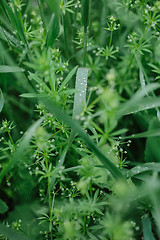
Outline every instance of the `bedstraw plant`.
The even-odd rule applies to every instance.
[[[34,240],[39,239],[90,240],[157,240],[160,236],[160,180],[159,176],[160,168],[160,98],[159,94],[160,82],[160,6],[159,1],[137,0],[107,0],[41,0],[1,0],[0,7],[0,116],[1,120],[0,135],[0,240]]]

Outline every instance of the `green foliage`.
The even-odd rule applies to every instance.
[[[160,60],[159,50],[160,24],[159,1],[137,0],[105,0],[97,2],[96,0],[41,0],[34,1],[20,0],[2,0],[0,6],[0,40],[0,119],[0,213],[1,217],[0,232],[0,240],[18,239],[41,240],[47,239],[82,240],[86,239],[97,240],[134,240],[144,238],[144,240],[157,239],[160,235],[160,192],[159,188],[160,156],[159,148],[160,128],[160,108],[159,86],[160,72],[159,68]]]

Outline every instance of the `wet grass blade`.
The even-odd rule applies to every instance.
[[[155,137],[160,136],[160,127],[159,129],[155,129],[140,133],[134,134],[124,137],[121,138],[123,139],[131,139],[142,138]]]
[[[54,42],[58,36],[60,31],[59,16],[57,14],[53,13],[53,14],[50,21],[48,30],[47,35],[46,42],[47,48],[52,47],[53,47]]]
[[[34,134],[36,130],[40,125],[42,123],[43,119],[40,119],[34,123],[28,130],[24,135],[22,139],[19,144],[19,146],[15,151],[13,155],[10,159],[8,163],[5,166],[0,173],[0,184],[3,179],[4,176],[18,163],[18,161],[22,160],[22,157],[25,151],[29,145],[30,141]]]
[[[129,178],[130,178],[138,174],[149,171],[157,171],[159,169],[160,172],[160,163],[152,162],[150,163],[145,163],[145,164],[134,167],[126,173],[126,177]]]
[[[43,95],[44,96],[39,96],[38,98],[43,105],[47,108],[50,113],[54,114],[62,121],[69,126],[76,132],[78,133],[91,150],[108,170],[109,170],[112,175],[117,179],[125,180],[125,178],[119,169],[109,160],[97,146],[92,140],[85,132],[78,122],[77,121],[72,119],[63,111],[60,108],[53,99]]]
[[[2,111],[4,104],[4,99],[3,94],[0,88],[0,113]]]
[[[21,68],[16,66],[12,66],[0,65],[0,73],[7,73],[20,72],[24,72],[25,70]]]
[[[160,84],[156,83],[152,83],[154,84],[149,84],[136,92],[132,98],[121,106],[120,110],[117,111],[117,118],[119,118],[125,115],[130,114],[134,112],[139,111],[145,110],[147,106],[145,105],[148,104],[149,104],[149,108],[151,108],[151,105],[155,103],[156,100],[153,100],[153,103],[151,98],[143,98],[147,95],[145,94],[153,91],[159,88],[160,88]],[[140,109],[140,104],[141,106],[141,110]],[[158,104],[157,102],[156,104]]]
[[[84,109],[86,105],[86,96],[87,84],[87,80],[88,76],[89,68],[78,68],[78,70],[76,76],[76,82],[75,89],[79,91],[76,93],[75,94],[74,100],[73,113],[73,118],[79,117],[78,116]]]

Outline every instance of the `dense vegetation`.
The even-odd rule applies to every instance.
[[[160,238],[160,128],[160,18],[160,1],[151,0],[80,0],[1,0],[0,7],[0,116],[0,214],[1,218],[0,229],[0,240],[7,240],[42,240],[47,239],[82,240],[155,240]]]

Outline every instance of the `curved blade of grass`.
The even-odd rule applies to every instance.
[[[8,211],[8,207],[5,202],[0,199],[0,214],[3,214]]]
[[[63,90],[63,89],[73,76],[76,72],[78,67],[79,66],[77,66],[73,68],[64,80],[61,85],[58,91],[59,92]]]
[[[138,107],[141,103],[142,101],[142,104],[146,104],[143,102],[143,98],[146,96],[146,92],[148,93],[157,89],[160,88],[160,84],[158,83],[154,83],[152,84],[148,84],[148,85],[143,87],[143,89],[138,90],[134,95],[132,98],[122,105],[121,109],[117,111],[117,118],[123,117],[122,116],[133,112],[131,111],[129,110],[132,109],[136,110],[136,107],[138,112]]]
[[[144,240],[155,240],[155,238],[152,232],[151,223],[149,216],[144,216],[142,219],[143,234],[143,236]]]
[[[34,123],[28,130],[24,135],[22,139],[19,144],[19,146],[15,151],[13,155],[10,159],[9,161],[4,167],[0,173],[0,184],[3,178],[18,162],[22,160],[22,157],[25,151],[29,145],[30,141],[34,134],[36,130],[40,125],[42,123],[43,119],[40,119]]]
[[[116,179],[120,179],[125,180],[125,178],[119,169],[109,160],[97,146],[85,132],[77,121],[70,118],[65,112],[61,110],[59,106],[57,106],[56,102],[52,99],[47,96],[43,96],[38,96],[38,98],[42,104],[44,104],[50,113],[55,114],[58,118],[69,126],[82,137],[82,138],[88,146],[97,157],[111,173]]]
[[[130,108],[125,110],[126,111],[122,114],[126,115],[135,113],[146,110],[159,107],[160,105],[160,97],[155,97],[153,98],[145,98],[140,100],[142,101],[138,101],[140,102],[133,105],[135,106],[130,106]]]
[[[157,171],[159,169],[160,172],[160,163],[153,162],[151,163],[146,163],[142,165],[134,167],[126,173],[127,178],[130,178],[138,174],[148,171]]]
[[[50,8],[53,12],[53,13],[58,14],[59,14],[60,8],[60,4],[58,0],[46,0],[47,3]]]
[[[140,133],[134,134],[124,137],[121,138],[123,139],[131,139],[142,138],[153,137],[160,136],[160,127],[159,129],[155,129]]]
[[[0,73],[5,73],[20,72],[24,72],[25,70],[21,68],[16,66],[12,66],[0,65]]]
[[[9,228],[3,224],[0,224],[0,233],[6,237],[10,240],[27,240],[27,238],[21,233],[16,232]]]
[[[2,111],[4,104],[4,99],[3,94],[0,88],[0,113]]]
[[[53,14],[50,21],[48,30],[47,35],[46,42],[47,48],[52,47],[54,43],[54,42],[58,36],[60,31],[59,16],[57,14],[53,13]]]

